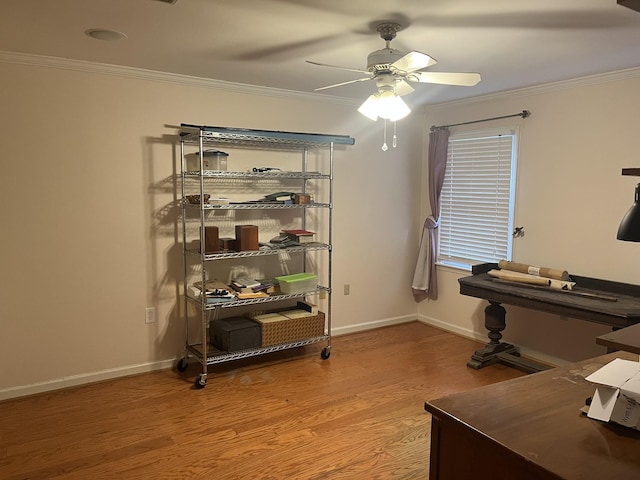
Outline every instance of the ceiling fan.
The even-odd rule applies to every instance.
[[[428,55],[417,51],[412,51],[406,54],[397,49],[391,48],[390,43],[402,27],[399,23],[386,21],[378,24],[376,29],[380,36],[386,43],[386,47],[370,53],[367,58],[367,70],[354,69],[320,63],[307,60],[310,64],[340,69],[365,74],[365,77],[318,88],[314,91],[325,90],[349,84],[375,79],[379,92],[391,90],[396,96],[402,96],[415,91],[408,82],[441,84],[461,86],[474,86],[482,79],[479,73],[423,72],[422,69],[435,65],[437,61]]]

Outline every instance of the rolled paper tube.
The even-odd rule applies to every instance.
[[[504,270],[490,270],[488,274],[497,278],[510,281],[529,284],[536,285],[549,286],[551,282],[551,279],[547,278],[526,275],[516,272],[511,272]]]
[[[566,281],[570,280],[569,273],[565,270],[563,270],[545,267],[539,267],[527,264],[520,263],[503,260],[500,260],[498,265],[502,269],[543,277]]]

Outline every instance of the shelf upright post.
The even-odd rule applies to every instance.
[[[329,290],[327,304],[327,326],[328,332],[327,347],[329,353],[331,349],[331,337],[332,315],[332,296],[333,292],[332,283],[332,277],[333,235],[333,191],[334,169],[334,142],[332,141],[329,145],[329,197],[328,201],[329,205],[328,210],[328,246],[328,284],[327,286]]]
[[[302,186],[302,193],[307,193],[307,184],[308,180],[305,174],[308,169],[308,147],[303,147],[302,170],[303,175]],[[301,228],[306,231],[307,228],[307,217],[308,211],[303,204],[302,215]],[[302,267],[304,272],[308,271],[307,270],[307,253],[305,252],[302,257]]]
[[[185,319],[185,353],[183,358],[188,359],[189,329],[189,324],[187,316],[188,307],[187,288],[188,268],[187,263],[186,244],[187,240],[186,223],[186,206],[184,202],[185,194],[185,173],[186,169],[184,136],[181,135],[180,151],[181,155],[181,212],[182,234],[183,256],[183,305],[184,311],[183,315]]]
[[[302,171],[303,175],[302,188],[302,193],[307,193],[307,184],[308,178],[304,175],[308,170],[308,147],[304,147],[303,152],[303,160]],[[306,209],[303,209],[302,224],[301,226],[304,231],[307,227],[307,221],[306,217],[307,213]]]
[[[201,322],[201,333],[202,357],[203,355],[201,381],[207,382],[208,365],[206,360],[208,356],[207,333],[207,298],[206,294],[207,290],[206,282],[207,278],[206,272],[205,251],[205,234],[204,183],[204,152],[203,129],[199,128],[199,170],[200,204],[200,225],[199,229],[200,247],[200,253],[201,279],[202,283],[200,308]]]

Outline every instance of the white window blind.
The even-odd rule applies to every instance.
[[[495,130],[490,132],[460,135],[451,135],[449,139],[447,164],[440,202],[439,252],[438,263],[468,267],[480,262],[496,262],[502,259],[511,259],[516,151],[516,132],[512,130]]]

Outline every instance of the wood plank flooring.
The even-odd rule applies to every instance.
[[[478,371],[465,367],[470,356],[481,344],[418,322],[410,323],[332,338],[332,356],[327,360],[320,359],[321,344],[211,367],[206,389],[192,389],[193,378],[202,370],[199,364],[190,365],[185,373],[166,370],[23,398],[0,402],[0,479],[155,479],[428,479],[430,416],[422,409],[425,400],[524,375],[519,371],[498,364]]]

